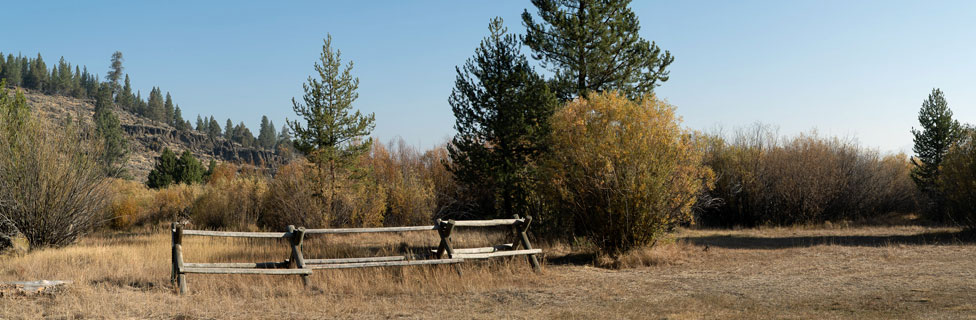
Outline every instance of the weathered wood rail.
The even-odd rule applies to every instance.
[[[184,230],[182,224],[172,223],[172,270],[171,281],[175,283],[181,295],[188,292],[185,274],[246,274],[269,275],[300,275],[304,286],[308,286],[313,270],[423,265],[459,264],[468,259],[484,259],[497,257],[525,255],[534,271],[539,272],[541,268],[536,255],[541,253],[541,249],[533,249],[526,233],[531,222],[531,217],[520,218],[516,215],[513,219],[475,220],[437,220],[435,225],[421,226],[366,228],[306,229],[289,226],[286,232],[240,232],[197,230]],[[433,258],[427,259],[410,256],[391,256],[314,259],[305,259],[302,251],[305,235],[319,235],[392,232],[394,233],[436,231],[440,238],[438,248],[429,250]],[[183,261],[182,240],[184,235],[220,237],[280,239],[287,239],[291,250],[290,258],[279,262],[189,263]],[[510,225],[512,242],[488,247],[453,249],[451,236],[456,227],[496,227]]]

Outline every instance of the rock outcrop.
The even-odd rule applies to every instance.
[[[117,108],[116,112],[129,141],[130,154],[126,167],[129,174],[138,182],[145,179],[163,148],[168,148],[178,154],[187,149],[206,165],[211,158],[219,162],[224,161],[241,164],[249,164],[261,167],[266,167],[280,160],[276,154],[268,150],[243,146],[220,137],[212,139],[202,133],[192,130],[177,130],[169,125],[152,121]],[[35,113],[55,123],[69,118],[88,123],[93,125],[92,116],[94,112],[94,105],[92,101],[67,97],[45,95],[34,92],[26,92],[28,101]]]

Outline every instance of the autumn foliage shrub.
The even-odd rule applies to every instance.
[[[189,218],[196,227],[211,229],[252,229],[256,228],[264,195],[267,189],[267,180],[261,173],[246,171],[240,172],[239,168],[231,164],[224,163],[217,166],[214,171],[214,175],[202,193],[193,203],[189,210]]]
[[[710,185],[711,171],[702,164],[702,152],[691,132],[681,127],[673,106],[652,96],[637,102],[631,101],[617,93],[593,94],[587,99],[578,99],[557,110],[552,120],[553,148],[543,167],[554,203],[560,204],[553,212],[579,235],[586,236],[606,253],[618,254],[631,248],[651,243],[669,229],[692,218],[692,208],[702,187]]]
[[[908,158],[904,154],[882,155],[877,151],[862,148],[853,141],[821,137],[815,134],[803,134],[789,138],[780,137],[767,127],[757,126],[750,130],[739,131],[730,137],[713,136],[709,139],[705,161],[713,170],[717,177],[715,187],[709,191],[710,196],[720,200],[718,205],[703,210],[698,217],[701,223],[708,225],[730,226],[783,225],[843,220],[848,221],[866,219],[893,212],[911,212],[915,210],[918,196],[910,178]]]
[[[370,157],[374,174],[378,183],[383,186],[385,192],[386,204],[383,214],[383,223],[390,226],[417,225],[430,223],[436,206],[435,186],[430,175],[424,172],[430,169],[425,166],[422,156],[417,150],[409,146],[401,138],[390,142],[387,146],[377,143],[373,144]],[[444,166],[438,163],[440,167]]]
[[[288,225],[304,226],[308,228],[319,228],[327,226],[330,218],[326,210],[325,198],[321,196],[321,187],[315,184],[311,176],[316,173],[311,164],[303,159],[299,158],[281,167],[275,176],[269,183],[261,215],[258,221],[260,226],[273,230],[283,230]]]
[[[154,196],[155,192],[145,186],[145,184],[134,181],[121,179],[113,179],[111,183],[111,190],[112,198],[108,206],[108,215],[109,221],[108,225],[112,228],[118,230],[125,230],[135,226],[138,222],[147,220],[151,213],[152,207],[155,203]]]
[[[976,229],[976,130],[968,129],[959,141],[952,146],[943,161],[941,174],[938,180],[938,188],[945,198],[947,213],[951,221],[972,229]]]

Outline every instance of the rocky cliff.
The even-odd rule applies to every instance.
[[[272,151],[244,146],[220,137],[212,139],[194,130],[180,131],[166,124],[155,122],[122,110],[116,109],[123,129],[128,136],[130,153],[126,167],[129,174],[137,181],[144,181],[163,148],[168,148],[178,154],[187,149],[205,164],[211,159],[242,164],[250,164],[262,167],[276,163],[280,160]],[[60,96],[52,96],[30,91],[25,93],[33,112],[53,123],[62,123],[68,118],[93,125],[92,117],[94,112],[93,101]]]

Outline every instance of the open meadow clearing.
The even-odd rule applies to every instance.
[[[620,259],[629,265],[616,269],[594,267],[592,254],[563,245],[539,244],[545,251],[544,273],[535,275],[524,258],[462,264],[463,275],[459,277],[452,266],[381,268],[315,272],[310,290],[303,289],[298,276],[189,275],[190,296],[179,297],[170,283],[169,233],[163,232],[135,235],[92,236],[69,248],[36,250],[24,256],[5,258],[0,270],[0,281],[49,279],[75,281],[66,290],[33,296],[9,295],[0,298],[0,318],[170,318],[193,319],[232,318],[434,318],[438,317],[503,318],[879,318],[974,318],[976,308],[976,249],[970,237],[953,228],[893,227],[744,229],[740,230],[678,230],[674,240]],[[186,241],[186,261],[250,261],[288,256],[285,248],[268,240],[227,240],[190,237]],[[437,245],[434,237],[390,235],[323,238],[306,243],[305,256],[336,256],[382,253],[354,247],[350,244],[401,251],[404,244],[417,247]],[[460,248],[490,240],[493,234],[461,233],[456,240]]]

